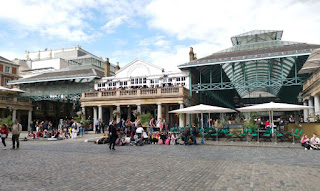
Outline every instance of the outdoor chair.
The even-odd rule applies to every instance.
[[[293,136],[298,140],[303,132],[303,130],[300,130],[300,132],[295,134],[292,134],[292,136]]]
[[[246,128],[242,131],[243,132],[239,134],[240,141],[242,141],[242,138],[245,138],[246,139],[248,132],[248,127]]]
[[[292,136],[293,136],[298,134],[299,130],[297,127],[294,132],[294,133],[289,134]]]
[[[285,137],[283,133],[278,133],[277,135],[276,133],[277,139],[280,139],[281,141],[282,142]]]
[[[227,131],[225,131],[225,136],[227,137],[226,141],[230,139],[232,141],[233,141],[233,137],[234,133],[230,132],[228,132],[230,131],[226,129]]]
[[[265,141],[268,140],[273,141],[271,140],[272,136],[272,131],[269,127],[269,129],[267,129],[265,133],[264,133],[262,137],[263,137]]]
[[[213,140],[217,140],[216,139],[218,135],[218,139],[219,137],[222,133],[222,129],[218,128],[217,131],[211,134],[210,134],[213,138]]]
[[[257,134],[256,130],[252,129],[249,129],[249,132],[251,136],[251,142],[254,138],[255,139],[257,140],[258,136],[258,132]]]

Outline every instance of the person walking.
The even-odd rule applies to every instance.
[[[109,149],[115,150],[114,146],[115,146],[116,139],[118,138],[116,127],[116,121],[113,121],[112,125],[109,126],[109,132],[110,140]]]
[[[3,124],[0,130],[2,142],[4,146],[4,148],[2,149],[6,150],[6,145],[5,140],[8,136],[8,129],[7,125]]]
[[[17,149],[19,149],[19,137],[22,130],[22,126],[18,121],[16,118],[14,121],[13,127],[12,125],[12,149],[15,149],[15,144],[17,141]]]

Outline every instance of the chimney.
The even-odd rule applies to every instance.
[[[119,71],[120,69],[119,62],[117,62],[117,64],[115,68],[115,72]]]
[[[111,76],[110,73],[110,67],[109,58],[106,58],[106,61],[104,63],[104,76],[107,77]]]
[[[190,49],[189,55],[190,61],[193,61],[194,59],[194,55],[193,48],[191,46]]]

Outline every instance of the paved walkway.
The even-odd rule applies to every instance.
[[[301,149],[221,146],[184,146],[180,145],[172,146],[160,145],[130,146],[116,147],[116,151],[110,151],[107,145],[96,145],[92,143],[85,143],[83,139],[56,141],[31,141],[21,142],[21,150],[0,150],[1,181],[0,190],[149,190],[272,190],[320,190],[320,184],[318,180],[320,172],[320,151],[308,151]],[[10,148],[11,143],[7,141]]]

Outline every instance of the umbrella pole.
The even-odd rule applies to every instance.
[[[202,135],[203,143],[204,141],[204,136],[203,132],[204,134],[203,121],[203,113],[201,111],[201,127],[203,131]]]

